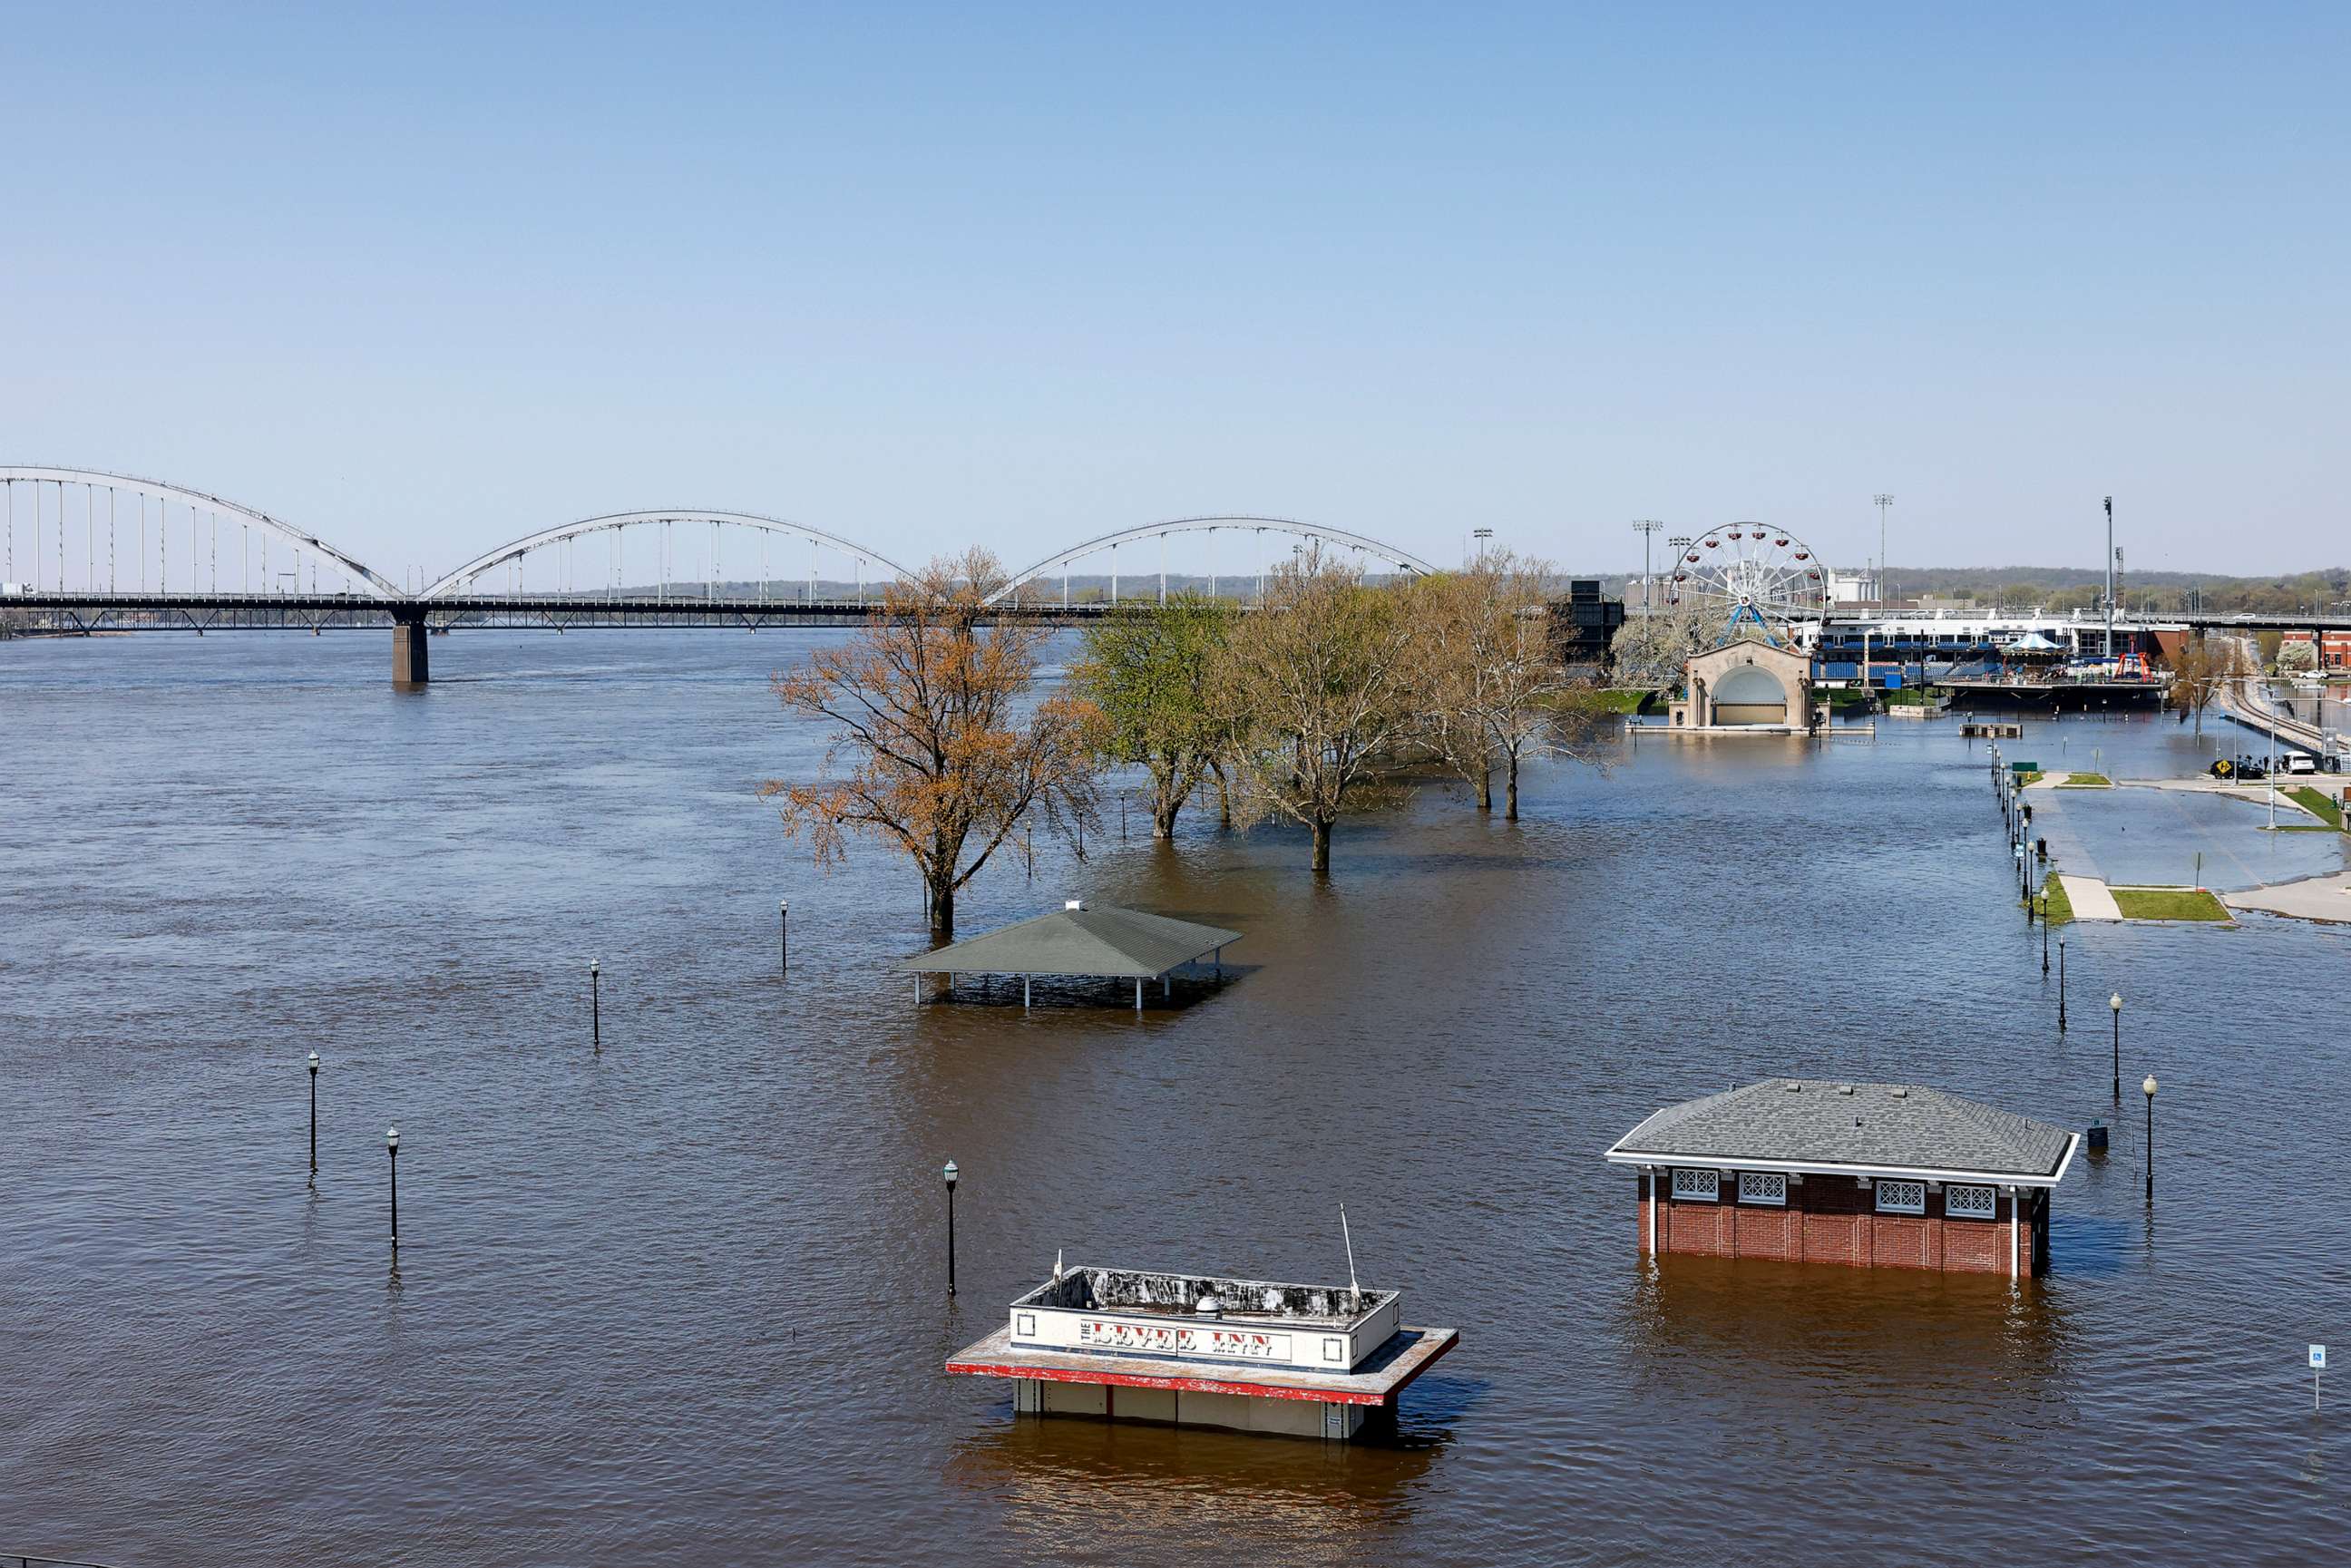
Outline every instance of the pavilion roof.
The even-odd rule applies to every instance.
[[[1143,911],[1077,904],[932,951],[898,960],[898,969],[920,973],[954,972],[1152,978],[1241,938],[1242,933]]]
[[[1605,1156],[1619,1163],[1721,1162],[1792,1167],[2004,1176],[2042,1184],[2061,1178],[2078,1137],[2069,1130],[1925,1086],[1773,1079],[1663,1108],[1622,1137]]]

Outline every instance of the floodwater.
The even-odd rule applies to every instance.
[[[2310,1562],[2351,1552],[2342,1403],[2314,1413],[2305,1344],[2351,1337],[2351,1206],[2343,1205],[2346,931],[2257,916],[2240,927],[2075,926],[2066,932],[2075,1029],[2060,1037],[2038,933],[2020,917],[1983,750],[1932,722],[1825,742],[1645,740],[1607,771],[1538,769],[1515,827],[1439,789],[1341,829],[1329,885],[1310,880],[1299,835],[1189,821],[1172,850],[1116,837],[985,873],[961,910],[972,932],[1084,894],[1241,928],[1237,983],[1189,1005],[917,1006],[889,960],[924,946],[918,888],[885,848],[821,877],[750,793],[759,778],[813,769],[823,737],[776,711],[762,677],[827,635],[638,632],[437,640],[432,689],[395,695],[380,635],[147,637],[0,646],[8,777],[0,812],[0,1548],[141,1567],[174,1563],[1652,1563]],[[2122,1076],[2158,1075],[2155,1207],[2143,1203],[2144,1103],[2129,1086],[2109,1156],[2082,1158],[2055,1199],[2053,1274],[2033,1282],[1638,1257],[1635,1183],[1598,1155],[1656,1105],[1772,1073],[1935,1083],[2074,1126],[2111,1116],[2107,992],[2123,993]],[[1462,1345],[1408,1392],[1393,1444],[1346,1446],[1013,1416],[1006,1387],[939,1372],[1065,1251],[1079,1260],[1328,1282],[1343,1279],[1343,1200],[1366,1287],[1402,1289],[1407,1322],[1458,1326]],[[2036,724],[2011,756],[2098,749],[2110,772],[2190,774],[2211,755],[2171,724]],[[958,1162],[959,1298],[945,1296],[944,1160]],[[400,1266],[389,1266],[385,1126],[399,1126]],[[306,1054],[319,1051],[319,1180],[306,1185]],[[601,962],[603,1054],[590,1051],[589,957]],[[791,973],[777,975],[776,901],[792,901]]]

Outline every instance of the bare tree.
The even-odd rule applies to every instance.
[[[2195,733],[2200,737],[2202,713],[2230,681],[2244,671],[2247,663],[2237,640],[2218,636],[2189,636],[2171,664],[2171,680],[2166,697],[2170,706],[2193,716]]]
[[[761,796],[778,800],[787,837],[807,833],[818,863],[828,868],[841,862],[852,833],[896,844],[913,860],[926,886],[930,930],[942,940],[954,935],[956,894],[1033,812],[1055,829],[1092,821],[1097,810],[1086,705],[1066,695],[1029,701],[1047,627],[1035,621],[1008,620],[984,626],[987,599],[1005,580],[995,558],[977,549],[960,559],[935,559],[911,581],[895,583],[850,643],[817,653],[804,670],[775,675],[772,687],[786,708],[836,726],[824,765],[847,762],[845,773],[810,782],[768,780]]]
[[[1311,830],[1312,870],[1328,875],[1333,827],[1351,793],[1360,791],[1415,731],[1414,635],[1398,594],[1364,586],[1359,573],[1323,559],[1318,547],[1272,570],[1262,609],[1235,628],[1217,684],[1236,803],[1252,816],[1275,812]]]
[[[1671,688],[1680,682],[1687,658],[1711,645],[1716,628],[1691,602],[1656,606],[1652,613],[1626,618],[1610,646],[1619,685],[1656,689]]]
[[[1414,584],[1414,623],[1422,642],[1416,656],[1424,741],[1438,758],[1474,785],[1481,809],[1491,809],[1491,775],[1498,767],[1505,773],[1505,819],[1518,821],[1520,777],[1524,762],[1532,756],[1553,753],[1590,757],[1585,744],[1596,731],[1599,720],[1586,684],[1568,681],[1552,643],[1547,589],[1552,575],[1547,564],[1501,552],[1487,555],[1474,566]]]

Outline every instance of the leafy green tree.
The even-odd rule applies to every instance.
[[[1071,674],[1075,692],[1097,710],[1092,737],[1098,755],[1111,766],[1141,766],[1148,774],[1154,837],[1172,838],[1176,819],[1189,797],[1217,763],[1222,735],[1212,683],[1236,613],[1229,601],[1185,591],[1164,604],[1125,604],[1087,628],[1085,657]]]

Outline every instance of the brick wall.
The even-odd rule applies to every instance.
[[[1859,1187],[1851,1176],[1816,1175],[1789,1185],[1787,1207],[1738,1203],[1735,1178],[1721,1182],[1723,1197],[1716,1202],[1672,1198],[1670,1172],[1662,1166],[1656,1174],[1656,1243],[1658,1251],[1958,1271],[2009,1272],[2011,1197],[1999,1193],[1995,1220],[1945,1217],[1941,1191],[1928,1192],[1922,1216],[1878,1214],[1873,1189]],[[2024,1207],[2017,1236],[2017,1272],[2038,1273],[2047,1269],[2047,1200],[2041,1189],[2026,1189],[2018,1195]],[[1648,1235],[1647,1188],[1639,1213],[1641,1244],[1646,1249]]]

